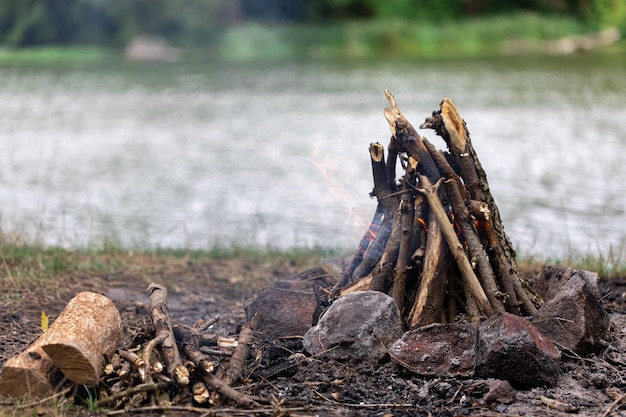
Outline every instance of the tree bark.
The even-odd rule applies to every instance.
[[[178,385],[185,385],[189,384],[189,372],[182,362],[181,356],[176,343],[170,318],[167,303],[167,289],[159,284],[151,283],[148,288],[150,292],[150,310],[153,323],[155,327],[155,339],[159,340],[161,345],[164,362],[165,362],[168,374]]]
[[[439,321],[442,314],[447,284],[447,272],[448,268],[444,237],[433,215],[431,215],[428,224],[428,236],[424,261],[424,265],[415,301],[407,321],[407,327],[411,329],[427,325]]]
[[[467,285],[470,293],[477,306],[479,314],[484,317],[488,317],[492,315],[494,311],[480,283],[477,278],[460,242],[446,214],[442,204],[437,194],[437,186],[431,184],[427,177],[420,175],[419,180],[422,185],[420,192],[424,194],[435,217],[439,226],[442,231],[453,258],[458,266],[464,281],[464,285]],[[482,317],[472,317],[472,320],[478,320]]]

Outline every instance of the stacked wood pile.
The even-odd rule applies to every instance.
[[[92,406],[135,410],[156,405],[187,403],[219,405],[226,399],[244,407],[259,407],[257,399],[231,388],[239,379],[243,371],[254,329],[260,320],[257,315],[242,327],[237,339],[210,334],[207,329],[218,320],[219,316],[207,321],[200,320],[193,326],[173,325],[168,311],[166,287],[152,283],[148,288],[150,295],[150,311],[151,321],[138,332],[129,346],[119,346],[122,334],[120,314],[111,300],[99,294],[84,292],[73,298],[48,330],[23,352],[9,359],[4,365],[0,379],[0,395],[16,398],[53,398],[67,393],[77,397],[80,387],[97,389],[97,400]]]
[[[504,230],[496,204],[490,192],[487,177],[474,150],[467,127],[452,101],[446,98],[420,127],[432,129],[445,140],[448,152],[440,151],[424,137],[420,136],[398,107],[392,94],[385,90],[390,106],[384,111],[392,133],[386,156],[383,145],[376,143],[369,145],[374,185],[372,194],[379,202],[369,227],[349,264],[344,270],[334,295],[339,296],[358,290],[374,290],[386,292],[394,298],[409,329],[436,322],[454,322],[463,317],[472,321],[478,321],[495,313],[505,311],[520,315],[533,315],[541,302],[517,272],[514,250]],[[398,162],[405,175],[396,180]]]

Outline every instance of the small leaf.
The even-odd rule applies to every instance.
[[[41,313],[41,328],[43,332],[47,331],[48,327],[48,317],[45,312],[45,311],[42,310]]]

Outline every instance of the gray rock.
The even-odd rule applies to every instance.
[[[322,268],[314,268],[299,275],[293,280],[277,281],[260,290],[243,304],[248,321],[258,312],[262,317],[258,330],[267,339],[275,339],[283,337],[304,335],[315,322],[323,309],[320,297],[320,289],[332,286],[336,281],[329,278],[328,274]]]
[[[356,291],[338,299],[322,314],[317,325],[311,328],[304,336],[303,344],[306,351],[313,355],[324,355],[332,359],[371,362],[376,362],[383,358],[387,351],[387,346],[396,341],[402,334],[402,325],[400,315],[396,304],[392,297],[380,292],[372,291]]]
[[[552,341],[558,345],[580,354],[588,354],[598,347],[598,342],[606,335],[610,322],[607,312],[602,306],[594,293],[597,289],[584,278],[580,274],[576,273],[569,278],[565,285],[561,286],[560,290],[540,308],[532,319],[535,326]]]
[[[390,354],[393,361],[420,375],[431,376],[460,377],[468,377],[473,375],[475,362],[474,357],[475,330],[472,325],[459,323],[455,324],[443,324],[436,323],[415,329],[405,333],[402,337],[390,347]]]
[[[533,289],[546,301],[548,301],[556,296],[556,295],[567,283],[570,278],[574,276],[578,276],[586,282],[587,288],[598,300],[601,296],[598,284],[599,276],[594,272],[583,270],[576,270],[571,268],[560,266],[545,266],[533,284]]]
[[[476,362],[475,371],[477,376],[488,378],[504,379],[516,384],[527,386],[554,385],[561,371],[559,364],[560,352],[549,339],[537,330],[529,320],[509,313],[496,314],[483,322],[478,328],[475,348],[476,354]]]

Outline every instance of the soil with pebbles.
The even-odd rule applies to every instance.
[[[258,415],[331,416],[348,415],[371,416],[564,416],[568,415],[601,416],[626,416],[626,277],[600,281],[603,304],[611,316],[611,327],[603,350],[584,358],[564,351],[562,366],[564,371],[556,387],[516,388],[502,396],[488,392],[495,382],[481,379],[424,378],[414,375],[386,358],[376,365],[362,366],[309,357],[303,350],[301,337],[271,341],[257,340],[252,347],[244,375],[237,387],[240,391],[269,400],[269,404],[255,410],[238,409],[237,415]],[[233,260],[189,262],[183,267],[172,270],[141,274],[126,272],[110,275],[76,275],[60,279],[53,288],[37,285],[15,289],[0,300],[0,367],[11,356],[18,353],[38,337],[42,308],[53,320],[77,292],[92,291],[106,295],[114,301],[121,313],[126,335],[121,345],[127,345],[149,320],[147,286],[150,281],[165,284],[169,289],[168,303],[174,324],[192,324],[198,319],[209,319],[219,314],[221,318],[209,331],[219,335],[233,335],[245,321],[243,302],[257,289],[274,280],[287,278],[300,272],[290,260],[267,261]],[[94,415],[83,408],[76,408],[67,415]],[[0,414],[11,409],[11,403],[3,399]],[[185,415],[180,411],[172,411],[171,415]],[[223,414],[236,415],[232,408]],[[158,415],[169,414],[164,408]],[[106,409],[98,412],[104,416]]]

